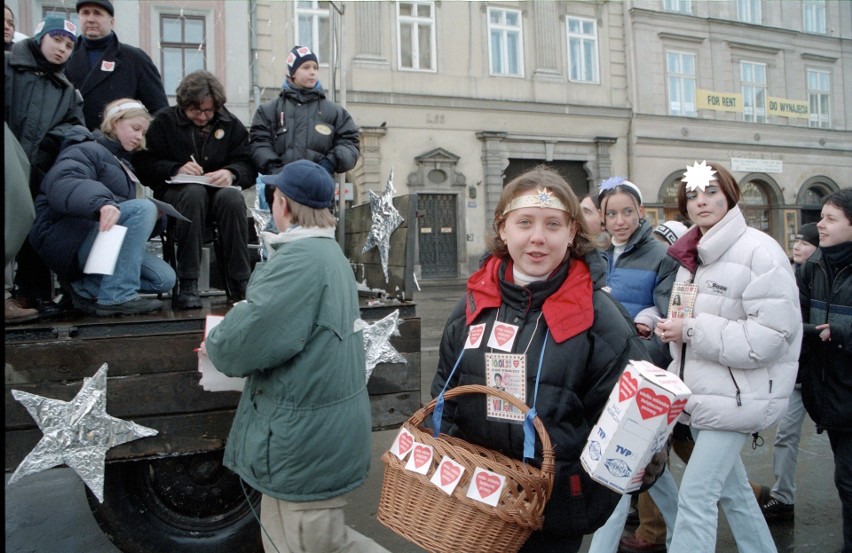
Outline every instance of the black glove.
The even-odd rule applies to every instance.
[[[323,158],[317,163],[322,167],[327,171],[328,171],[330,175],[334,176],[335,168],[332,162],[327,158]]]

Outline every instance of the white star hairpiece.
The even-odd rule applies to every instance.
[[[683,176],[682,181],[685,185],[687,191],[694,191],[697,189],[704,191],[711,181],[715,180],[716,171],[706,165],[706,160],[700,163],[694,162],[693,166],[687,166],[686,171]]]
[[[535,194],[526,194],[516,197],[507,205],[502,214],[505,215],[511,211],[518,209],[529,207],[550,208],[557,209],[565,212],[569,212],[566,206],[549,190],[546,187],[542,189],[536,189]]]

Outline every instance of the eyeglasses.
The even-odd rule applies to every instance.
[[[202,114],[212,117],[217,111],[215,108],[204,109],[200,109],[199,107],[195,106],[193,107],[189,107],[186,109],[187,113],[196,116]]]

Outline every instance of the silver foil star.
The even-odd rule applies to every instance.
[[[362,252],[366,252],[375,247],[379,249],[381,263],[386,281],[388,283],[388,254],[390,246],[390,239],[393,232],[404,220],[394,206],[393,201],[394,188],[392,182],[393,172],[392,169],[381,197],[369,190],[369,197],[371,208],[372,225]]]
[[[381,362],[394,363],[407,363],[406,359],[390,344],[389,340],[392,335],[399,336],[399,309],[370,325],[361,319],[356,322],[356,331],[363,328],[363,334],[366,357],[366,377],[368,381],[371,374],[376,365]]]
[[[43,432],[43,437],[17,468],[9,480],[10,485],[25,476],[64,464],[73,469],[83,480],[99,501],[103,502],[104,473],[106,452],[111,448],[137,439],[157,435],[156,430],[110,416],[106,412],[106,402],[107,364],[103,364],[92,378],[84,378],[82,388],[70,402],[46,398],[22,391],[12,390],[12,396],[25,407]]]

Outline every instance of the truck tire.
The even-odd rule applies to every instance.
[[[259,525],[246,498],[247,494],[255,513],[259,513],[260,493],[241,481],[239,477],[222,465],[223,450],[213,452],[149,460],[108,463],[105,470],[104,500],[101,504],[87,487],[87,498],[94,516],[102,530],[123,553],[185,552],[198,553],[258,553],[263,551]]]

